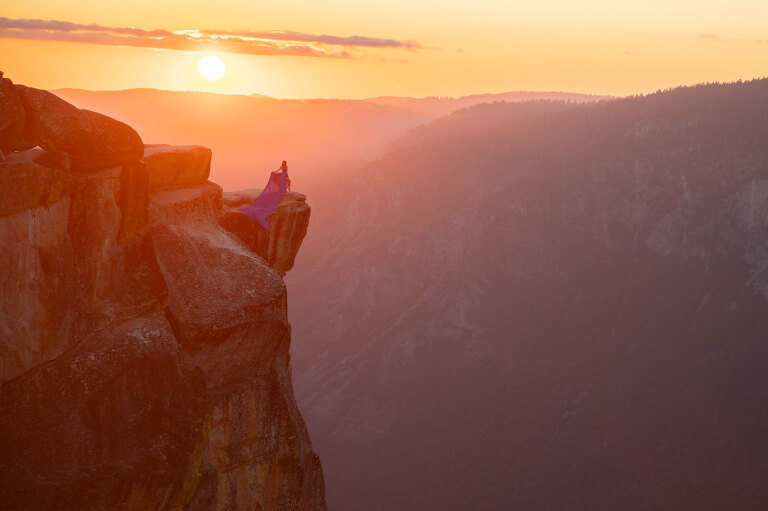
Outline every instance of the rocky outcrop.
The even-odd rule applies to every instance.
[[[24,128],[25,112],[17,91],[10,79],[3,78],[3,73],[0,71],[0,151],[3,153],[8,153],[22,148],[22,141]]]
[[[167,187],[191,186],[205,183],[209,176],[212,153],[210,149],[200,146],[176,146],[160,144],[162,145],[147,145],[144,149],[143,161],[146,162],[148,173],[148,184],[151,191]]]
[[[138,161],[143,155],[144,147],[140,137],[130,126],[97,112],[79,109],[54,95],[48,91],[17,85],[16,90],[25,111],[24,128],[24,137],[30,145],[53,151],[62,151],[69,154],[72,171],[82,172]]]
[[[285,284],[275,270],[262,258],[218,225],[222,204],[222,190],[211,182],[201,186],[163,191],[151,195],[149,209],[155,253],[169,292],[167,314],[178,339],[204,373],[212,403],[210,439],[205,451],[200,487],[191,509],[317,509],[323,507],[322,494],[316,491],[320,480],[319,461],[311,449],[305,426],[293,398],[289,368],[290,328],[287,321]]]
[[[225,193],[223,197],[224,209],[220,222],[223,227],[237,236],[252,250],[260,255],[282,276],[293,268],[295,257],[308,229],[311,210],[304,195],[296,192],[288,192],[284,194],[283,200],[269,218],[269,232],[236,210],[251,203],[259,196],[262,190],[250,189],[242,191]]]
[[[211,151],[197,146],[141,146],[137,156],[134,137],[116,121],[81,111],[46,92],[15,86],[26,108],[24,132],[42,148],[8,153],[0,165],[0,406],[0,501],[5,509],[126,510],[163,509],[324,510],[323,474],[293,396],[290,371],[290,326],[287,321],[286,287],[277,268],[220,225],[223,207],[221,187],[207,181]],[[282,222],[305,222],[300,212],[285,211]],[[297,252],[304,232],[298,239],[274,241]],[[98,139],[105,138],[104,146],[93,148]],[[20,141],[3,139],[18,149]],[[79,136],[83,144],[69,144]]]

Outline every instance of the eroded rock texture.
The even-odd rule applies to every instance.
[[[7,153],[20,149],[22,144],[25,115],[23,106],[17,92],[14,87],[10,79],[4,78],[2,72],[0,72],[0,151]]]
[[[16,90],[25,111],[24,136],[31,146],[39,146],[46,150],[63,151],[69,154],[73,171],[87,171],[140,160],[143,154],[144,147],[140,137],[130,126],[102,114],[77,108],[47,91],[24,86],[16,85]]]
[[[200,146],[177,146],[161,144],[145,146],[143,160],[146,162],[149,174],[149,187],[154,190],[166,187],[177,187],[183,185],[194,185],[203,183],[208,179],[212,154],[210,149]]]
[[[4,79],[0,86],[2,148],[24,149],[21,132],[42,148],[8,152],[0,165],[0,412],[0,500],[2,509],[127,510],[314,510],[325,509],[322,472],[292,393],[284,267],[274,261],[293,260],[305,233],[282,229],[281,233],[299,239],[274,240],[283,247],[282,259],[267,260],[220,226],[222,190],[207,180],[212,152],[199,146],[144,146],[133,130],[115,120],[78,109],[47,92],[15,86]],[[282,222],[306,222],[301,213],[283,210]],[[23,115],[11,115],[20,100],[24,105]]]
[[[293,268],[295,257],[308,229],[311,210],[304,195],[296,192],[287,192],[275,211],[269,217],[269,232],[236,210],[252,202],[261,194],[261,190],[250,189],[242,191],[225,193],[223,198],[224,204],[224,211],[220,221],[221,225],[246,243],[252,250],[260,255],[282,276]]]
[[[75,317],[73,308],[67,300],[57,301],[58,296],[72,296],[75,285],[74,251],[68,230],[70,203],[68,174],[57,169],[47,168],[34,163],[0,162],[0,192],[3,198],[0,202],[0,276],[0,383],[15,377],[34,366],[60,355],[69,344]]]
[[[0,465],[3,476],[0,501],[14,509],[152,509],[157,508],[182,509],[197,484],[197,472],[207,435],[208,407],[202,373],[175,341],[170,327],[161,313],[123,321],[88,336],[74,348],[50,363],[36,367],[3,386],[0,402],[0,430],[4,452]]]
[[[167,314],[179,340],[205,374],[212,406],[210,441],[205,452],[202,481],[191,508],[201,510],[218,509],[316,509],[324,506],[322,494],[314,490],[320,480],[319,461],[311,449],[307,432],[292,395],[289,367],[290,328],[287,321],[285,284],[275,270],[244,244],[217,225],[222,202],[220,188],[211,182],[197,187],[164,191],[152,195],[149,208],[153,242],[160,268],[169,291]]]

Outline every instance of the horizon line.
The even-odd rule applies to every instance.
[[[507,90],[499,92],[477,92],[455,95],[403,96],[392,94],[387,94],[375,96],[356,97],[276,97],[254,92],[220,92],[192,89],[167,89],[152,87],[132,87],[121,89],[87,89],[76,87],[39,88],[53,92],[67,90],[99,93],[104,92],[119,92],[142,91],[195,93],[225,96],[236,96],[268,99],[278,101],[366,101],[388,99],[400,99],[423,100],[433,99],[440,100],[455,100],[480,96],[499,96],[509,94],[554,94],[573,95],[607,99],[615,99],[645,96],[661,92],[684,88],[715,84],[733,84],[768,79],[768,75],[724,81],[715,80],[690,83],[683,83],[668,87],[658,88],[642,92],[619,95],[594,92],[589,92],[562,90]]]

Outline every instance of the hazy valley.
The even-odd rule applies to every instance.
[[[546,102],[478,105],[414,130],[393,145],[394,149],[346,179],[315,190],[313,229],[289,279],[294,345],[294,375],[298,398],[326,472],[329,505],[337,509],[760,509],[768,496],[763,482],[768,472],[766,393],[768,265],[768,80],[737,84],[701,86],[585,106]]]
[[[307,192],[316,184],[355,170],[378,154],[388,144],[399,138],[412,128],[460,108],[488,101],[566,98],[575,101],[591,101],[600,97],[581,94],[512,92],[503,94],[470,96],[458,98],[376,98],[369,100],[280,100],[258,95],[247,96],[140,89],[102,92],[67,89],[56,91],[57,95],[79,107],[101,112],[121,120],[136,128],[146,143],[200,144],[213,149],[212,179],[228,190],[262,187],[270,171],[278,167],[281,160],[287,160],[302,189]]]

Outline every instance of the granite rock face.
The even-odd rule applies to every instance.
[[[284,195],[283,200],[269,218],[269,232],[236,210],[252,202],[261,194],[261,190],[250,189],[241,191],[224,193],[224,212],[220,221],[223,227],[237,236],[252,250],[260,255],[282,276],[292,269],[298,249],[307,233],[311,211],[304,195],[296,192],[288,192]]]
[[[0,376],[0,508],[19,510],[271,509],[325,510],[322,471],[294,399],[291,381],[286,289],[280,274],[262,257],[218,224],[222,215],[222,189],[207,180],[211,151],[197,146],[161,146],[140,159],[145,147],[117,122],[82,112],[44,91],[18,87],[27,109],[25,130],[42,149],[10,152],[0,166]],[[104,146],[96,151],[90,143],[105,137]],[[286,242],[298,251],[301,239]],[[79,137],[84,144],[69,144]]]
[[[182,185],[191,186],[205,183],[209,176],[212,153],[210,149],[200,146],[177,146],[161,144],[159,145],[145,145],[143,159],[147,165],[149,180],[149,188],[154,190],[166,187],[177,187]]]
[[[206,439],[208,405],[202,373],[175,341],[172,330],[162,314],[157,313],[121,322],[93,334],[54,362],[36,367],[4,386],[0,395],[0,431],[4,453],[0,465],[4,483],[0,491],[0,499],[12,509],[149,509],[148,504],[165,502],[166,509],[181,509],[197,483],[197,471]]]
[[[3,192],[3,200],[0,204],[0,217],[40,206],[47,206],[54,203],[67,193],[67,187],[70,181],[68,156],[64,153],[60,153],[44,151],[38,148],[22,152],[15,152],[10,154],[5,161],[0,163],[0,188]]]
[[[150,196],[149,213],[156,256],[170,295],[166,312],[178,339],[204,373],[212,406],[209,441],[205,451],[200,485],[191,509],[320,509],[324,507],[318,458],[312,451],[306,429],[293,397],[289,368],[290,327],[287,321],[285,285],[275,269],[238,239],[219,226],[222,203],[222,190],[211,182],[201,186],[160,191]]]
[[[137,161],[142,158],[144,149],[140,136],[128,125],[97,112],[79,109],[47,91],[18,85],[15,88],[21,100],[25,112],[24,137],[32,146],[37,145],[47,150],[62,151],[69,153],[72,171],[83,172]]]
[[[0,152],[7,153],[21,149],[22,144],[25,116],[24,109],[21,100],[10,79],[4,78],[2,72],[0,72]]]
[[[75,285],[75,262],[68,221],[71,200],[68,189],[69,175],[57,169],[43,167],[35,163],[3,162],[0,166],[0,260],[2,264],[0,268],[0,384],[43,362],[60,355],[70,343],[70,334],[75,321],[74,306],[67,301],[57,301],[57,297],[72,295]]]

